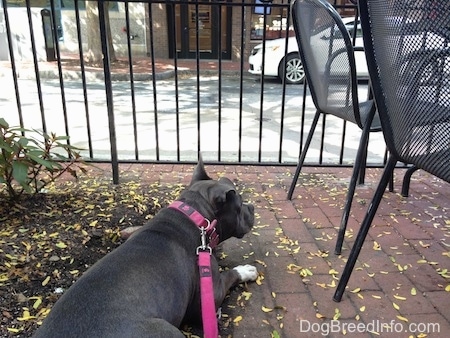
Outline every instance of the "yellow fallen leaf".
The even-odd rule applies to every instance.
[[[235,324],[240,322],[243,318],[243,317],[239,315],[240,316],[238,316],[233,320],[233,324],[234,322]]]
[[[42,283],[42,286],[46,286],[50,280],[51,277],[49,276],[47,276]]]
[[[423,259],[419,260],[418,259],[417,263],[422,264],[427,263],[427,260]]]
[[[338,274],[338,272],[334,269],[330,269],[329,272],[329,274],[334,275]]]
[[[373,249],[374,250],[378,251],[381,250],[381,247],[379,243],[375,241],[374,240]]]
[[[267,267],[267,264],[263,261],[259,260],[255,260],[255,262],[256,262],[263,266],[263,267]]]
[[[42,300],[39,296],[34,303],[33,306],[34,309],[38,309],[42,302]]]
[[[419,241],[419,244],[424,248],[428,248],[432,245],[431,244],[423,243],[423,241]]]
[[[333,317],[333,320],[338,320],[341,316],[340,310],[337,308],[335,309],[335,313]]]
[[[319,313],[316,313],[316,318],[320,319],[327,318],[325,316]]]
[[[398,310],[401,308],[394,302],[392,303],[394,308],[397,310]]]
[[[415,296],[417,294],[417,290],[414,288],[412,288],[410,294],[411,292],[411,295]]]
[[[268,312],[272,312],[274,310],[271,308],[267,308],[269,307],[262,306],[262,311],[268,313]]]
[[[358,288],[353,289],[355,290],[353,290],[349,292],[356,293],[357,293],[361,291],[361,290],[358,286]]]
[[[249,300],[252,295],[252,294],[251,292],[243,291],[241,295],[243,296],[245,300]]]
[[[403,321],[408,322],[408,319],[402,316],[398,315],[396,316],[399,320]]]
[[[61,249],[67,248],[67,245],[63,242],[59,242],[56,244],[56,248],[57,247]]]
[[[18,333],[21,331],[19,329],[15,328],[9,328],[8,326],[7,330],[12,333]]]
[[[394,299],[395,298],[399,300],[406,300],[406,298],[398,295],[394,295]]]
[[[260,286],[261,284],[262,286],[262,281],[263,277],[262,276],[258,276],[255,282],[256,284]]]
[[[445,287],[445,291],[450,292],[450,284]]]
[[[365,306],[361,306],[359,310],[362,312],[366,311],[365,310]]]
[[[372,295],[373,298],[377,299],[381,299],[381,296],[376,295]]]
[[[29,310],[25,309],[22,314],[22,317],[18,317],[17,320],[21,321],[25,321],[37,318],[35,316],[31,316]]]

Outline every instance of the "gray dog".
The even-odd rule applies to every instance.
[[[201,244],[200,231],[190,214],[201,215],[209,221],[215,220],[209,230],[207,239],[212,246],[231,237],[241,238],[252,228],[254,219],[254,207],[250,204],[244,204],[233,183],[228,179],[222,178],[217,181],[212,180],[206,173],[201,159],[195,170],[190,185],[181,195],[178,201],[170,207],[162,209],[158,214],[124,243],[93,265],[56,303],[40,328],[35,333],[34,337],[56,337],[60,338],[79,337],[93,338],[98,337],[134,337],[185,337],[178,329],[183,322],[199,321],[201,317],[199,284],[200,280],[196,250]],[[256,268],[250,265],[240,266],[220,273],[218,263],[212,255],[211,262],[215,305],[217,309],[223,301],[229,289],[235,284],[256,279],[258,275]]]

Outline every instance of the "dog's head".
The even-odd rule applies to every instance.
[[[192,179],[190,184],[187,190],[198,192],[205,200],[209,202],[213,209],[217,220],[216,231],[219,231],[220,242],[232,237],[242,238],[245,234],[251,230],[254,222],[254,208],[252,204],[247,203],[243,203],[241,195],[236,190],[236,188],[232,181],[227,178],[221,178],[217,181],[210,178],[205,171],[202,159],[200,158],[199,162],[194,171]]]

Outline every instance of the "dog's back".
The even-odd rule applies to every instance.
[[[171,241],[168,234],[152,229],[152,225],[145,226],[138,233],[92,266],[74,285],[57,301],[48,316],[33,337],[148,337],[149,332],[156,332],[152,337],[176,337],[175,332],[183,336],[177,328],[181,323],[190,301],[190,296],[195,291],[191,289],[195,286],[188,282],[192,279],[187,276],[193,273],[192,265],[195,266],[195,257],[189,258],[184,249],[178,245],[178,241]],[[151,222],[158,223],[159,214]],[[189,263],[185,259],[194,259],[194,261]],[[178,262],[186,262],[181,265]]]

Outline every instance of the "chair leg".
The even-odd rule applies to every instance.
[[[391,177],[389,181],[389,192],[393,192],[394,190],[394,172],[393,172]]]
[[[317,110],[313,120],[312,123],[306,142],[299,158],[299,160],[289,191],[287,196],[288,200],[291,200],[300,172],[302,167],[309,147],[312,140],[313,135],[318,122],[319,117],[321,113],[321,112]]]
[[[419,169],[417,166],[413,166],[408,169],[407,170],[404,176],[403,181],[401,195],[404,197],[408,197],[409,195],[409,189],[411,177],[413,173]]]
[[[392,156],[390,156],[372,200],[368,208],[364,219],[362,223],[354,244],[352,248],[348,259],[334,295],[333,300],[337,302],[340,302],[355,264],[375,215],[386,188],[389,180],[393,173],[397,160]]]
[[[366,163],[367,148],[370,129],[370,123],[364,127],[362,132],[361,137],[353,170],[349,185],[343,212],[337,238],[335,249],[335,254],[340,255],[347,225],[349,217],[351,207],[357,183],[358,177],[361,179],[362,167],[365,167]]]
[[[362,162],[363,161],[360,167],[359,174],[358,183],[359,185],[363,185],[365,182],[365,178],[367,159],[367,151],[369,139],[368,140],[368,136],[363,149],[364,152],[361,158]],[[369,136],[369,131],[368,134]]]

